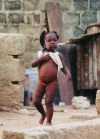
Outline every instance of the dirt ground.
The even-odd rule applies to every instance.
[[[34,109],[34,110],[30,108],[27,108],[30,113],[30,114],[10,112],[0,112],[0,131],[7,129],[23,129],[28,128],[26,129],[34,127],[39,126],[39,123],[38,122],[40,118],[40,114]],[[83,114],[95,115],[95,116],[97,115],[95,106],[94,105],[90,105],[92,106],[88,109],[73,109],[72,106],[66,106],[62,107],[58,106],[54,106],[54,114],[53,119],[52,121],[53,125],[59,124],[72,122],[75,121],[79,121],[83,119],[69,119],[70,116],[76,114],[81,114],[85,115]],[[44,124],[45,126],[45,121]]]

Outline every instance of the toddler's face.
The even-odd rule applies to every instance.
[[[44,42],[45,46],[48,50],[53,51],[57,48],[57,37],[55,33],[51,32],[47,34],[46,34]]]

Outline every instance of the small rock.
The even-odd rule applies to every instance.
[[[86,109],[90,108],[90,102],[87,97],[80,96],[78,97],[73,97],[72,102],[72,104],[73,108],[78,109]]]
[[[26,109],[20,109],[19,111],[18,109],[18,113],[28,115],[31,113]]]
[[[65,106],[65,103],[63,102],[59,102],[59,106]]]
[[[32,110],[29,114],[29,116],[34,116],[35,114],[34,110],[33,112]]]

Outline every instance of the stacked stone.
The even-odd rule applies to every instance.
[[[4,32],[11,33],[22,33],[26,35],[27,37],[27,41],[28,45],[26,45],[25,59],[25,63],[26,67],[30,66],[35,56],[37,50],[40,49],[39,46],[39,39],[40,33],[43,29],[45,25],[45,12],[43,7],[39,0],[4,0],[0,1],[0,32],[6,33]]]
[[[23,88],[24,72],[24,68],[23,57],[25,50],[25,36],[17,34],[6,34],[0,33],[0,107],[2,107],[15,108],[23,105],[23,98],[24,92]]]

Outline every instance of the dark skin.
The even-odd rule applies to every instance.
[[[38,67],[39,80],[33,97],[33,103],[34,105],[41,114],[42,115],[40,120],[39,123],[42,124],[43,124],[45,118],[47,117],[47,121],[46,123],[47,125],[51,125],[52,124],[51,122],[53,114],[53,100],[55,95],[56,89],[57,85],[58,87],[57,78],[58,66],[56,65],[49,55],[49,54],[46,55],[36,59],[32,64],[32,67]],[[55,52],[55,51],[57,47],[57,37],[55,33],[51,32],[47,34],[46,35],[44,39],[44,44],[47,49],[46,50],[44,53],[47,52]],[[71,79],[71,75],[69,71],[64,62],[63,58],[59,53],[59,56],[62,62],[63,66],[63,68],[61,69],[66,76],[66,77],[69,81]],[[44,95],[45,93],[45,99],[46,109],[46,113],[42,105],[41,101]]]

